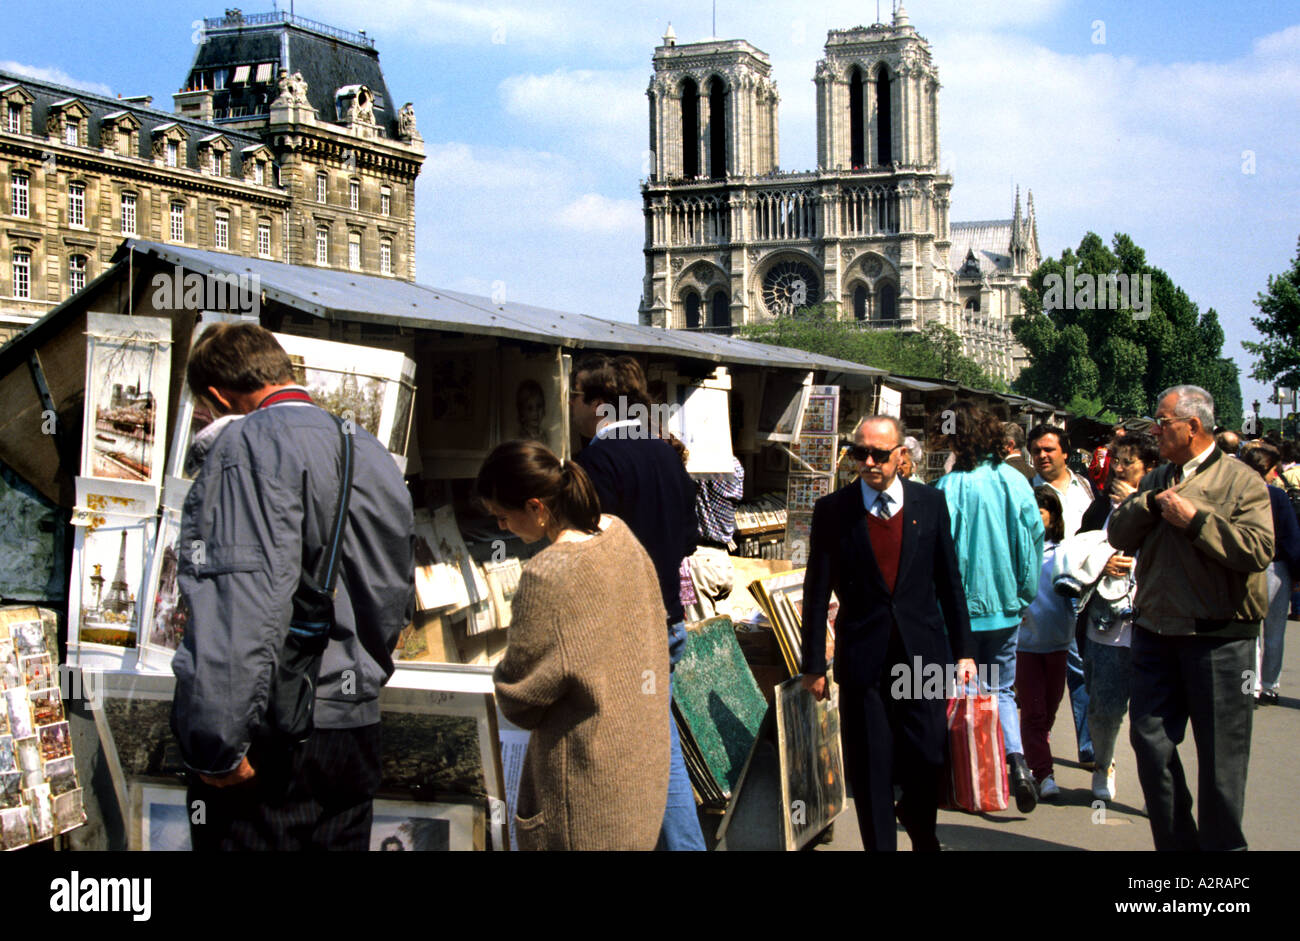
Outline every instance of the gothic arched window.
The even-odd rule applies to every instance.
[[[719,78],[715,77],[708,82],[709,96],[709,141],[710,147],[709,176],[713,179],[725,179],[727,171],[726,136],[726,88]]]
[[[866,165],[864,122],[865,113],[864,100],[865,79],[860,68],[854,65],[849,77],[849,96],[851,155],[851,168],[859,169]]]
[[[886,67],[882,63],[877,70],[876,85],[877,151],[877,165],[888,165],[893,161],[892,148],[891,85]]]
[[[855,288],[853,294],[853,307],[855,319],[859,321],[865,321],[868,317],[868,291],[864,284],[859,283]]]
[[[689,291],[683,297],[685,309],[686,327],[689,329],[698,329],[700,326],[700,295],[694,291]]]
[[[730,330],[731,322],[729,299],[726,291],[720,290],[712,295],[710,303],[711,310],[710,314],[710,326],[716,329]]]
[[[885,283],[879,288],[878,299],[879,320],[890,321],[898,319],[897,306],[897,290],[891,283]]]
[[[683,151],[683,176],[687,179],[693,179],[699,175],[699,119],[698,88],[694,80],[688,78],[682,84],[681,93],[682,132],[681,136]]]

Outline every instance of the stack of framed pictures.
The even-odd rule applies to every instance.
[[[47,618],[35,607],[0,608],[0,741],[0,849],[11,850],[53,837],[85,823],[85,814],[58,677],[57,652],[46,629]]]
[[[160,487],[163,478],[172,344],[170,319],[88,312],[87,317],[86,402],[83,429],[81,476],[76,479],[75,537],[69,603],[69,662],[105,670],[134,667],[146,560],[153,540]]]
[[[380,695],[380,709],[383,741],[381,783],[375,804],[371,844],[372,850],[502,850],[508,845],[507,821],[514,803],[503,774],[501,738],[490,667],[434,664],[401,664]],[[185,850],[190,848],[190,816],[183,779],[184,765],[169,726],[175,678],[163,675],[120,673],[103,677],[102,694],[91,702],[111,779],[126,821],[130,850]],[[528,735],[515,730],[511,746],[520,758]]]

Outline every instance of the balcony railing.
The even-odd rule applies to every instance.
[[[276,24],[281,23],[295,25],[329,37],[372,49],[375,48],[375,41],[363,34],[350,32],[307,18],[295,15],[285,11],[275,11],[268,13],[246,14],[233,12],[220,18],[204,18],[204,29],[236,28]]]

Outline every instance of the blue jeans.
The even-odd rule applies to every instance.
[[[1012,690],[1015,680],[1018,629],[1017,625],[1006,629],[972,632],[975,662],[979,673],[981,694],[996,690],[1000,723],[1003,735],[1006,755],[1023,754],[1021,740],[1019,715]]]
[[[677,725],[670,712],[670,763],[667,804],[656,849],[671,851],[705,851],[706,848],[699,822],[694,795],[685,763]],[[684,621],[669,627],[670,663],[674,664],[684,654],[686,635]],[[672,679],[670,675],[670,700],[672,693]]]
[[[1067,653],[1067,672],[1066,677],[1076,733],[1078,757],[1081,762],[1094,760],[1094,749],[1088,726],[1089,695],[1084,672],[1084,663],[1079,651],[1076,640],[1072,640]]]

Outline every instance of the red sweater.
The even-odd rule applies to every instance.
[[[903,519],[904,515],[899,508],[887,521],[869,513],[867,517],[869,536],[873,552],[887,588],[892,595],[898,571],[901,548],[901,539]]]

